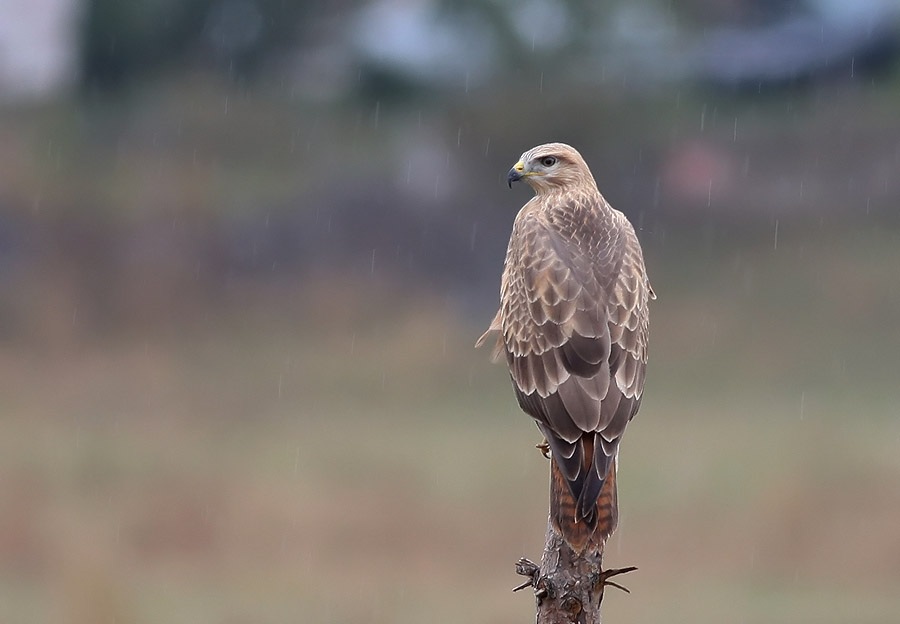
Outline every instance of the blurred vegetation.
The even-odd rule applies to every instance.
[[[560,3],[580,21],[560,48],[533,51],[503,2],[436,3],[437,16],[452,22],[474,14],[506,53],[490,81],[419,82],[369,58],[351,62],[352,78],[326,97],[302,70],[319,42],[368,3],[254,2],[263,34],[251,46],[222,48],[209,35],[213,17],[251,4],[141,2],[124,5],[97,0],[87,5],[84,90],[67,99],[0,110],[0,407],[6,432],[0,443],[0,621],[280,622],[290,618],[332,622],[514,622],[532,617],[530,598],[512,595],[514,560],[540,550],[546,513],[546,463],[534,449],[538,434],[516,407],[505,372],[470,347],[492,315],[509,227],[527,192],[505,188],[503,175],[523,150],[546,140],[566,140],[583,150],[606,197],[638,225],[657,294],[647,399],[624,444],[621,477],[622,525],[610,548],[609,565],[639,565],[630,596],[609,596],[603,615],[615,621],[896,622],[898,616],[900,439],[896,370],[900,370],[900,180],[900,78],[896,73],[847,77],[754,93],[717,90],[688,81],[654,82],[638,73],[590,71],[590,30],[623,4]],[[670,9],[686,28],[700,28],[713,6],[719,19],[741,20],[723,4],[699,0]]]
[[[82,83],[88,93],[116,91],[173,70],[182,69],[186,61],[189,66],[216,70],[238,82],[254,78],[265,60],[284,53],[286,48],[303,44],[311,28],[332,12],[350,9],[362,3],[358,0],[286,2],[282,0],[146,0],[124,3],[113,0],[92,0],[86,4],[82,36]]]

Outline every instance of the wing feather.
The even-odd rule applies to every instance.
[[[541,400],[558,393],[569,418],[587,432],[598,432],[617,418],[619,402],[606,395],[612,382],[626,398],[637,396],[641,392],[646,358],[646,304],[650,292],[637,239],[624,216],[611,209],[602,212],[588,202],[571,201],[564,206],[554,207],[526,205],[516,222],[507,257],[502,290],[501,329],[513,380],[519,391],[526,394],[537,393]],[[556,422],[545,421],[552,429]]]
[[[646,275],[639,243],[630,223],[594,190],[592,194],[574,194],[564,201],[535,197],[520,211],[513,228],[503,274],[500,310],[479,344],[498,332],[520,407],[536,420],[577,500],[595,502],[626,427],[640,405],[647,359],[648,301],[655,297]]]

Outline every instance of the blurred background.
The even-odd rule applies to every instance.
[[[527,622],[534,618],[531,595],[510,593],[519,556],[540,557],[546,522],[548,465],[535,449],[540,435],[516,406],[505,370],[471,347],[495,313],[501,267],[512,220],[530,191],[505,187],[505,173],[525,149],[553,139],[581,149],[608,200],[637,226],[658,300],[652,310],[651,360],[643,407],[625,439],[620,464],[620,524],[604,563],[641,568],[625,580],[633,594],[609,593],[603,608],[607,622],[900,622],[900,2],[892,0],[609,0],[305,0],[0,0],[0,621],[14,623]]]

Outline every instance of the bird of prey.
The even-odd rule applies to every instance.
[[[549,143],[526,151],[508,173],[508,185],[523,179],[536,193],[520,210],[514,222],[503,270],[498,313],[476,347],[495,337],[494,359],[505,356],[519,406],[535,420],[549,447],[551,458],[550,518],[555,528],[576,553],[600,552],[617,523],[616,470],[619,444],[626,427],[640,406],[644,384],[649,326],[648,301],[656,298],[647,277],[641,247],[628,218],[607,204],[580,153],[564,143]]]

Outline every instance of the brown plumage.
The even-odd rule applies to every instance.
[[[649,323],[648,302],[655,297],[647,278],[641,248],[631,223],[602,197],[586,163],[574,148],[558,142],[529,149],[509,172],[508,183],[524,179],[537,193],[516,216],[507,252],[502,279],[499,311],[477,346],[496,335],[494,357],[505,356],[520,407],[535,419],[551,450],[551,520],[574,551],[600,550],[617,524],[615,473],[620,439],[641,402],[646,366]]]

